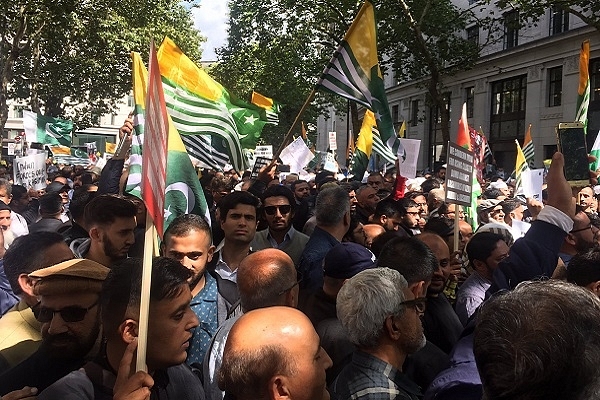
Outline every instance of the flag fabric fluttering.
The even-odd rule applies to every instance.
[[[207,204],[195,170],[181,138],[170,117],[169,118],[169,130],[167,146],[167,160],[164,208],[164,230],[176,216],[187,214],[195,214],[203,216],[210,224],[210,216]],[[141,197],[142,165],[142,156],[144,137],[145,103],[147,92],[148,73],[138,53],[132,53],[133,63],[133,82],[135,106],[134,117],[134,134],[132,138],[129,175],[125,192]]]
[[[369,161],[370,160],[373,148],[373,127],[376,126],[376,121],[375,116],[372,111],[366,110],[360,132],[359,133],[350,166],[350,171],[355,178],[362,179],[368,167]]]
[[[517,148],[517,155],[515,165],[515,174],[516,178],[515,189],[515,194],[519,194],[522,193],[522,175],[521,175],[523,171],[529,170],[526,158],[522,148],[519,144],[518,140],[515,141]]]
[[[579,66],[579,81],[578,90],[577,107],[575,120],[584,124],[584,130],[587,134],[587,117],[590,98],[590,85],[589,68],[590,48],[590,44],[589,40],[585,40],[582,44],[580,53]]]
[[[279,125],[279,114],[281,110],[282,105],[275,101],[271,98],[265,96],[257,92],[253,91],[251,98],[251,103],[255,105],[264,109],[266,114],[266,120],[268,124]]]
[[[377,41],[376,24],[373,4],[367,0],[362,6],[340,45],[318,81],[316,86],[335,94],[363,105],[374,113],[382,141],[389,147],[400,146],[401,152],[404,158],[404,151],[394,129],[393,122],[387,98],[382,74],[379,65],[377,50]]]
[[[591,163],[590,164],[590,170],[593,171],[597,171],[600,166],[600,130],[597,134],[596,138],[590,152],[590,154],[596,158],[596,160]]]
[[[522,149],[523,153],[528,164],[529,168],[534,168],[534,157],[535,159],[534,151],[534,147],[531,135],[531,129],[532,125],[530,123],[526,132]]]
[[[231,165],[239,172],[248,168],[248,161],[242,149],[254,149],[266,122],[264,109],[241,100],[232,95],[220,84],[214,80],[191,60],[167,36],[158,50],[158,56],[168,112],[187,146],[188,150],[193,157],[200,158],[205,152],[210,152],[214,161],[223,160],[214,156],[217,152],[219,157],[226,151]],[[207,149],[208,140],[201,140],[202,135],[213,137]],[[225,163],[218,165],[223,168]],[[189,145],[194,142],[195,146]]]
[[[45,116],[39,113],[35,113],[30,111],[23,111],[23,125],[28,143],[35,142],[55,146],[62,146],[71,147],[71,136],[74,126],[72,121]]]
[[[406,122],[404,119],[399,129],[398,136],[398,137],[402,138],[406,138],[406,133],[407,127]]]
[[[486,141],[485,137],[481,135],[478,131],[471,127],[469,127],[470,143],[471,141],[470,148],[473,152],[475,157],[474,162],[475,171],[477,179],[480,184],[484,182],[485,160],[485,149]]]
[[[456,143],[460,146],[468,150],[473,151],[472,141],[472,135],[469,128],[467,116],[467,110],[466,103],[463,103],[461,117],[459,121],[459,125]],[[478,225],[476,209],[477,207],[477,199],[481,194],[481,187],[477,178],[477,174],[473,174],[471,200],[471,206],[465,208],[465,212],[467,220],[471,225],[474,231],[476,230]],[[473,168],[476,169],[477,155],[473,158]]]
[[[379,156],[388,163],[394,164],[397,158],[397,154],[394,154],[393,150],[386,145],[384,143],[380,136],[379,131],[375,125],[372,129],[373,137],[373,146],[372,151]]]

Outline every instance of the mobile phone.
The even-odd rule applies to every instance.
[[[587,147],[584,126],[581,122],[575,122],[571,123],[559,123],[556,129],[559,151],[563,154],[565,163],[564,170],[565,176],[568,182],[573,186],[584,186],[589,184],[589,165]]]

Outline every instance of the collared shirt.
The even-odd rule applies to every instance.
[[[202,365],[203,361],[211,340],[218,328],[218,309],[217,304],[218,290],[217,281],[209,273],[205,273],[205,287],[191,300],[191,307],[201,323],[194,330],[186,361],[187,365],[197,364]]]
[[[290,228],[286,234],[285,233],[284,239],[281,243],[277,243],[277,241],[271,236],[270,229],[267,234],[267,238],[272,247],[276,249],[283,248],[290,242],[292,241],[295,235],[296,230],[291,225]]]
[[[357,350],[352,357],[352,363],[345,367],[332,385],[330,391],[332,399],[337,400],[363,399],[374,400],[395,400],[400,399],[417,400],[422,398],[420,388],[405,375],[390,364],[370,354]]]
[[[300,259],[298,270],[302,273],[303,279],[300,285],[300,289],[306,289],[309,291],[315,291],[323,286],[323,261],[327,253],[336,245],[340,243],[337,239],[327,232],[317,226],[306,245]]]
[[[222,252],[219,251],[219,257],[217,262],[215,266],[215,272],[223,279],[228,280],[232,282],[237,283],[237,268],[232,271],[222,257]]]
[[[468,320],[475,311],[484,300],[486,295],[486,291],[490,288],[491,282],[482,276],[476,271],[473,272],[460,287],[458,291],[455,309],[456,313],[464,326],[466,326]]]

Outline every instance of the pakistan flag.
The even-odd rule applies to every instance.
[[[50,117],[29,111],[24,111],[23,123],[26,136],[28,142],[35,142],[50,145],[71,147],[71,134],[73,130],[73,122],[71,121]]]

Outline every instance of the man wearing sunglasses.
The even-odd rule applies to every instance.
[[[573,229],[568,233],[564,239],[560,249],[559,256],[567,267],[572,257],[579,252],[583,252],[595,246],[595,237],[598,233],[598,229],[592,224],[590,219],[581,206],[577,205],[575,216],[573,219]]]
[[[360,272],[344,284],[337,297],[337,314],[351,341],[357,348],[352,357],[352,362],[345,367],[331,386],[332,398],[337,399],[361,398],[359,393],[369,393],[363,398],[398,398],[416,400],[421,398],[420,388],[403,373],[402,367],[406,357],[422,348],[426,342],[420,318],[425,311],[426,299],[421,297],[416,298],[405,280],[399,272],[388,268],[375,268]]]
[[[301,254],[309,239],[308,236],[295,230],[292,224],[296,205],[292,191],[284,186],[279,185],[270,187],[262,194],[263,216],[267,223],[268,228],[257,232],[251,245],[252,250],[261,250],[267,248],[275,248],[281,250],[290,256],[295,264],[299,262]]]
[[[85,360],[95,353],[94,346],[99,343],[101,326],[99,300],[102,284],[108,273],[109,269],[91,260],[85,259],[74,259],[32,272],[29,276],[36,281],[33,291],[40,301],[34,312],[37,319],[41,324],[42,340],[40,347],[33,355],[0,377],[0,393],[5,394],[12,391],[21,389],[25,386],[34,387],[41,391],[70,372],[79,368],[84,364]]]

